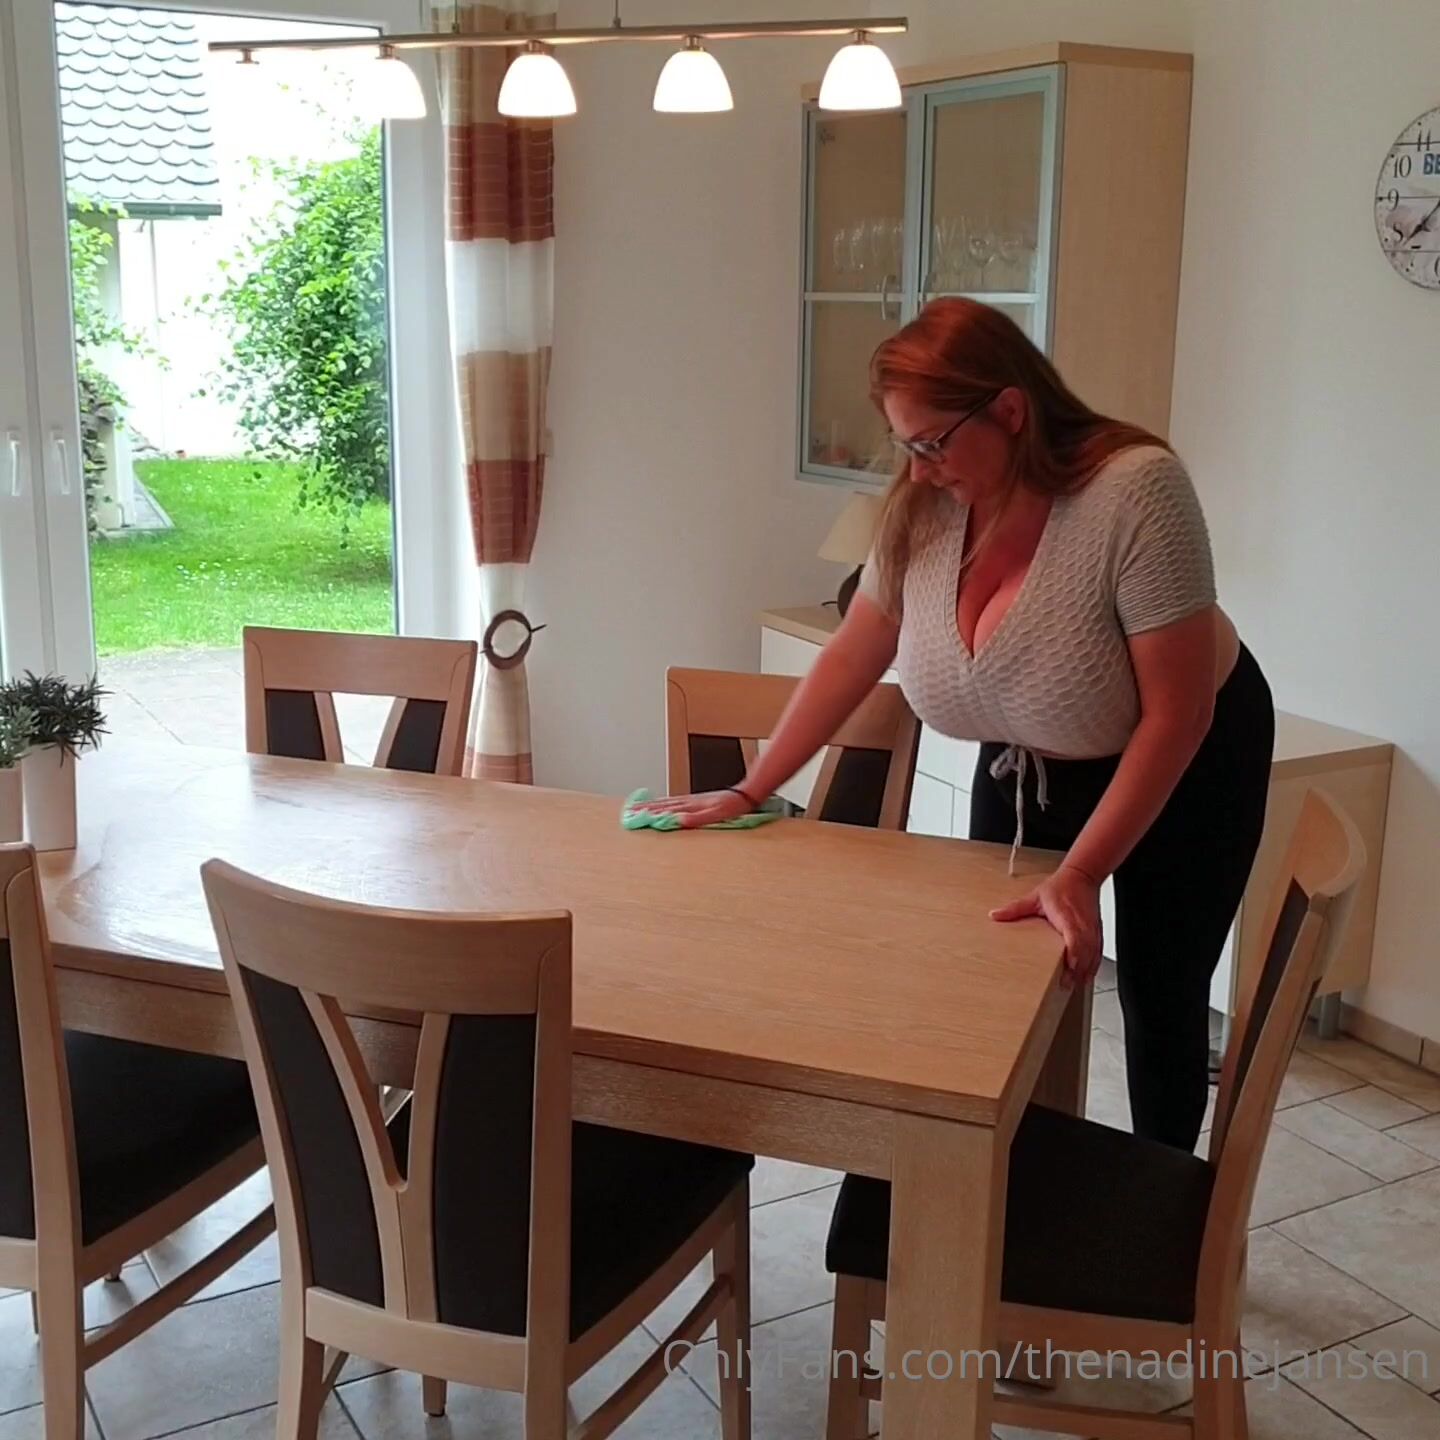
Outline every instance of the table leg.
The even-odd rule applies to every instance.
[[[1033,1101],[1070,1114],[1084,1116],[1087,1094],[1093,1003],[1093,986],[1087,985],[1072,991],[1033,1093]]]
[[[996,1345],[1008,1148],[992,1129],[915,1115],[897,1116],[892,1168],[892,1203],[886,1307],[885,1359],[881,1415],[883,1440],[985,1440],[990,1434],[993,1382],[997,1373]]]

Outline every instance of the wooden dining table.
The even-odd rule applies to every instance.
[[[200,863],[214,855],[283,884],[350,901],[393,907],[478,911],[570,910],[574,918],[574,1105],[576,1118],[889,1179],[893,1185],[882,1419],[886,1440],[972,1440],[989,1435],[990,1379],[974,1358],[995,1344],[1008,1143],[1031,1095],[1070,1109],[1082,1105],[1088,1024],[1086,993],[1063,987],[1061,943],[1044,923],[995,924],[988,911],[1032,885],[1053,860],[1024,852],[1012,877],[1003,847],[793,820],[742,833],[623,831],[617,800],[593,795],[263,757],[203,748],[112,743],[79,763],[80,845],[41,857],[41,874],[66,1026],[212,1054],[240,1056],[239,1041],[199,880]],[[358,1015],[352,1019],[377,1083],[406,1083],[417,1033],[406,1017]]]

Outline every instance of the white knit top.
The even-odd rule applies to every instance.
[[[1077,494],[1055,499],[1023,586],[993,632],[972,658],[959,634],[956,611],[968,506],[946,496],[945,522],[911,554],[903,581],[897,670],[904,693],[922,721],[945,736],[1001,742],[1052,757],[1099,758],[1121,752],[1139,720],[1139,697],[1125,638],[1182,620],[1216,603],[1212,556],[1205,522],[1189,474],[1170,452],[1147,445],[1114,456]],[[882,604],[877,558],[872,555],[860,582],[862,593]]]

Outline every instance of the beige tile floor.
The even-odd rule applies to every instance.
[[[1257,1194],[1244,1339],[1249,1350],[1272,1358],[1249,1385],[1252,1440],[1431,1440],[1440,1435],[1440,1080],[1347,1040],[1325,1043],[1307,1035],[1289,1073]],[[90,1373],[91,1435],[98,1440],[261,1440],[273,1433],[278,1262],[273,1240],[187,1306]],[[754,1440],[820,1440],[824,1431],[824,1358],[831,1320],[830,1283],[820,1260],[837,1174],[761,1160],[754,1181]],[[414,1379],[353,1360],[325,1411],[321,1440],[513,1440],[521,1434],[516,1399],[454,1387],[447,1419],[426,1420]],[[701,1344],[619,1433],[627,1440],[719,1440],[715,1357],[710,1342]],[[111,1318],[181,1268],[220,1225],[232,1225],[265,1202],[264,1189],[252,1183],[183,1233],[130,1265],[118,1284],[94,1286],[86,1300],[91,1324]],[[0,1440],[40,1440],[44,1430],[28,1299],[0,1295]],[[1109,1123],[1127,1124],[1120,1023],[1107,973],[1101,981],[1092,1059],[1091,1114]],[[1100,1382],[1065,1381],[1064,1390],[1159,1412],[1188,1402],[1185,1382],[1114,1378]],[[573,1398],[582,1415],[652,1339],[639,1331],[578,1387]],[[684,1299],[666,1303],[646,1324],[654,1334],[684,1309]],[[1024,1432],[1001,1429],[1003,1440],[1030,1440]]]

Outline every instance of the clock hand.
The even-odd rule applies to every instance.
[[[1435,204],[1420,222],[1414,226],[1407,237],[1407,243],[1414,240],[1416,236],[1429,225],[1430,221],[1440,212],[1440,199]]]

